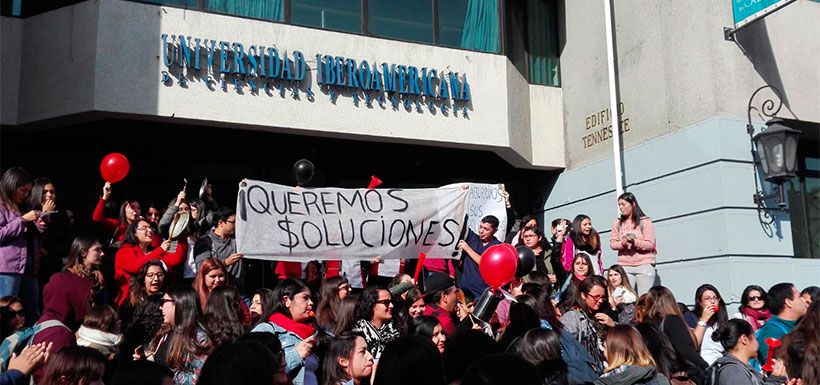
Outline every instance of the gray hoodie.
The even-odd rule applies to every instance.
[[[195,261],[196,269],[199,270],[205,259],[213,257],[218,259],[223,262],[231,255],[236,253],[236,244],[234,236],[227,239],[223,239],[217,235],[213,231],[209,231],[206,235],[200,238],[197,242],[194,249]],[[241,259],[236,263],[227,267],[227,273],[231,275],[231,283],[242,291],[244,288],[243,260]]]
[[[663,374],[657,373],[654,367],[628,366],[623,366],[606,373],[593,383],[596,385],[634,385],[638,384],[655,385],[670,385],[669,380]]]
[[[707,384],[712,385],[776,385],[783,384],[786,379],[784,377],[770,376],[766,378],[752,368],[746,363],[741,361],[731,354],[725,354],[724,356],[716,360],[714,364],[707,369]]]

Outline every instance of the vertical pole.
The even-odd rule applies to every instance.
[[[614,17],[612,9],[612,0],[603,0],[605,9],[607,57],[610,99],[610,114],[609,114],[612,130],[613,159],[614,161],[615,174],[616,196],[620,196],[624,191],[624,184],[623,165],[621,147],[621,139],[618,90],[618,82],[616,65],[615,42]]]

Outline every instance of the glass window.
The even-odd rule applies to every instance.
[[[500,51],[500,36],[498,0],[449,0],[438,2],[439,36],[439,45],[462,48],[486,52],[496,53]]]
[[[507,40],[506,54],[518,70],[528,78],[529,83],[556,86],[560,85],[556,7],[553,1],[539,0],[507,1]]]
[[[413,1],[407,0],[403,1],[387,0],[368,0],[368,32],[374,36],[426,43],[434,43],[432,1]]]
[[[362,20],[361,0],[291,0],[290,7],[290,20],[294,24],[316,27],[333,30],[358,33],[362,32],[361,26]]]
[[[233,15],[244,16],[261,19],[277,21],[282,21],[284,13],[284,0],[206,0],[206,10]]]

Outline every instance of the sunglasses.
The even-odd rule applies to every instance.
[[[387,306],[388,306],[392,303],[391,300],[392,299],[382,299],[384,300],[379,300],[374,303],[379,304],[381,304]]]
[[[24,309],[23,309],[16,311],[8,310],[4,310],[4,312],[9,318],[22,317],[25,315]]]
[[[750,296],[746,298],[750,301],[762,301],[763,299],[763,297],[761,296]]]

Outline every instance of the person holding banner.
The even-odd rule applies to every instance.
[[[479,228],[479,235],[469,229],[466,239],[459,241],[458,246],[463,252],[460,263],[463,273],[459,282],[459,286],[469,298],[474,299],[480,298],[484,291],[488,286],[481,277],[479,270],[479,264],[481,260],[481,256],[488,247],[502,243],[494,236],[498,228],[499,220],[494,216],[488,215],[482,218]]]

